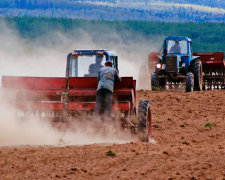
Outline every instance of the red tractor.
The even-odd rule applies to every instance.
[[[80,118],[75,118],[81,115],[91,116],[94,110],[96,98],[97,82],[96,74],[90,72],[90,68],[91,64],[97,63],[101,65],[105,63],[105,61],[112,60],[114,68],[118,70],[118,57],[109,53],[107,50],[76,50],[68,54],[67,58],[66,73],[66,77],[29,77],[7,76],[2,76],[2,87],[6,90],[12,92],[15,96],[11,103],[17,108],[22,111],[24,116],[31,115],[35,115],[45,119],[49,119],[54,122],[66,122],[69,120],[75,121]],[[131,77],[122,77],[122,82],[115,82],[113,97],[112,116],[115,114],[120,115],[113,119],[116,121],[120,121],[121,127],[131,129],[131,131],[139,136],[143,140],[151,140],[152,119],[151,116],[150,104],[148,100],[141,100],[138,106],[138,110],[136,110],[136,81]],[[101,56],[101,62],[97,62],[97,56]]]

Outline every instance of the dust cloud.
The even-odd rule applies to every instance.
[[[112,124],[107,124],[104,133],[95,128],[93,123],[84,119],[70,119],[71,121],[70,127],[67,127],[63,124],[54,124],[50,123],[47,119],[41,119],[38,117],[33,115],[29,116],[23,116],[24,112],[22,112],[14,107],[10,103],[9,99],[14,99],[9,92],[4,92],[2,89],[0,92],[0,98],[1,102],[0,107],[0,146],[35,145],[52,145],[56,146],[79,145],[99,143],[118,143],[118,144],[130,142],[137,139],[128,132],[122,131],[119,127]]]
[[[52,32],[49,32],[35,40],[28,40],[21,37],[14,27],[3,22],[5,21],[0,21],[0,41],[3,43],[0,43],[0,76],[5,75],[30,76],[62,77],[65,75],[66,59],[68,53],[75,49],[106,49],[115,53],[119,58],[119,68],[120,76],[131,76],[138,81],[137,86],[138,89],[150,89],[149,72],[147,72],[147,60],[149,52],[158,52],[161,46],[162,41],[164,37],[154,37],[151,39],[146,39],[140,35],[133,34],[128,31],[130,30],[125,30],[126,38],[114,30],[106,29],[104,31],[101,29],[94,33],[89,33],[82,29],[76,30],[76,32],[71,31],[64,34],[61,32],[56,30]],[[146,78],[144,83],[139,83],[139,72],[143,73],[142,67],[145,67],[144,73]]]
[[[112,51],[119,56],[119,62],[120,76],[132,76],[137,80],[139,75],[139,70],[142,66],[146,67],[147,60],[147,56],[150,51],[157,51],[157,47],[150,45],[157,39],[147,40],[141,37],[135,37],[135,40],[129,40],[125,41],[117,32],[111,32],[108,38],[106,34],[101,36],[97,33],[95,37],[84,30],[80,30],[76,34],[72,32],[64,34],[56,30],[56,31],[47,33],[46,35],[32,41],[22,38],[13,26],[1,21],[0,24],[0,76],[6,75],[25,76],[63,77],[65,76],[66,58],[67,54],[75,49],[107,49]],[[83,128],[77,127],[72,131],[59,131],[51,126],[48,122],[42,121],[36,118],[30,118],[22,121],[15,116],[15,112],[19,112],[8,103],[9,96],[12,96],[1,90],[0,93],[1,102],[0,107],[0,146],[15,145],[75,145],[82,144],[105,143],[123,143],[135,140],[128,133],[122,132],[120,129],[112,127],[104,136],[93,131],[90,125]],[[148,88],[145,81],[142,86],[138,84],[139,88]],[[147,79],[149,79],[146,74]]]

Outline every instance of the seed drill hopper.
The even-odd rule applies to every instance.
[[[75,121],[79,119],[78,116],[92,116],[95,107],[97,83],[97,74],[90,73],[89,66],[97,61],[97,55],[102,57],[100,64],[104,65],[106,61],[111,60],[113,63],[113,67],[118,70],[118,57],[105,50],[76,50],[68,54],[67,58],[66,73],[66,77],[29,77],[7,76],[2,76],[2,88],[15,96],[11,100],[11,104],[18,109],[23,116],[37,116],[43,119],[47,119],[53,122],[60,122]],[[151,140],[151,129],[152,123],[150,105],[149,100],[141,100],[139,103],[138,108],[136,108],[136,81],[131,77],[122,77],[122,82],[115,82],[113,97],[112,112],[112,119],[120,122],[122,128],[126,128],[131,129],[132,132],[139,135],[140,139],[145,140]],[[114,115],[115,114],[119,115],[116,119]]]
[[[196,56],[199,56],[201,60],[202,64],[203,72],[203,90],[221,89],[225,89],[225,65],[224,52],[200,52],[196,53],[192,53]]]

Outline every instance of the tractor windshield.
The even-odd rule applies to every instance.
[[[75,56],[77,57],[71,56],[70,65],[69,76],[72,77],[97,77],[98,70],[102,67],[104,66],[106,60],[105,56],[101,55],[97,55],[93,56]]]
[[[188,46],[187,41],[183,40],[177,41],[179,40],[168,40],[167,43],[167,54],[187,54],[188,52],[187,53],[187,48]]]

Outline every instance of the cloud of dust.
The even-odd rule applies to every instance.
[[[30,76],[62,77],[65,75],[66,57],[68,53],[75,49],[106,49],[115,52],[119,58],[119,66],[120,76],[133,76],[137,81],[137,89],[150,89],[149,74],[147,70],[148,56],[148,52],[158,52],[164,37],[154,37],[151,39],[145,39],[143,36],[130,33],[129,30],[124,30],[126,37],[122,37],[120,33],[106,28],[91,34],[84,30],[77,31],[74,33],[72,29],[71,32],[64,34],[58,31],[50,32],[34,41],[31,41],[21,38],[16,30],[3,22],[0,21],[0,33],[1,31],[0,40],[0,51],[0,76],[5,75]],[[140,81],[140,73],[145,75],[141,75],[142,79]],[[143,76],[145,79],[143,82]],[[145,67],[144,72],[143,67]]]
[[[155,43],[157,39],[146,40],[140,36],[130,40],[122,37],[116,32],[110,32],[110,34],[98,32],[97,34],[91,35],[87,32],[83,30],[76,31],[76,35],[71,29],[71,33],[64,34],[58,31],[50,32],[46,35],[32,41],[22,38],[13,26],[1,21],[0,24],[0,76],[5,75],[28,76],[61,77],[65,77],[66,57],[68,53],[75,49],[107,49],[116,53],[119,57],[119,62],[120,76],[132,76],[138,80],[139,70],[144,65],[146,68],[148,53],[151,51],[157,51],[159,49]],[[6,92],[0,91],[1,100],[0,109],[0,130],[1,134],[0,139],[0,146],[13,145],[56,145],[60,144],[60,138],[65,145],[89,144],[98,143],[122,143],[129,142],[133,140],[130,135],[115,128],[109,128],[108,132],[103,136],[93,131],[91,127],[87,126],[84,128],[77,127],[74,131],[61,132],[52,127],[49,123],[41,121],[36,118],[30,118],[22,121],[14,115],[17,110],[12,107],[8,102],[7,96]],[[147,88],[145,80],[143,88]],[[150,80],[150,78],[147,74],[146,78]],[[140,84],[138,88],[142,88]],[[160,39],[159,43],[163,42]]]
[[[126,143],[137,140],[128,132],[122,131],[119,127],[109,124],[105,127],[105,131],[104,135],[101,131],[96,131],[92,123],[84,120],[86,119],[79,120],[79,123],[72,123],[70,127],[67,127],[63,124],[59,124],[59,127],[50,123],[47,119],[39,119],[39,117],[31,116],[22,116],[23,112],[17,109],[10,103],[10,99],[14,99],[11,93],[1,90],[0,93],[0,98],[1,102],[0,107],[0,146],[31,145],[54,145],[58,146],[75,145],[79,145],[99,143]]]

